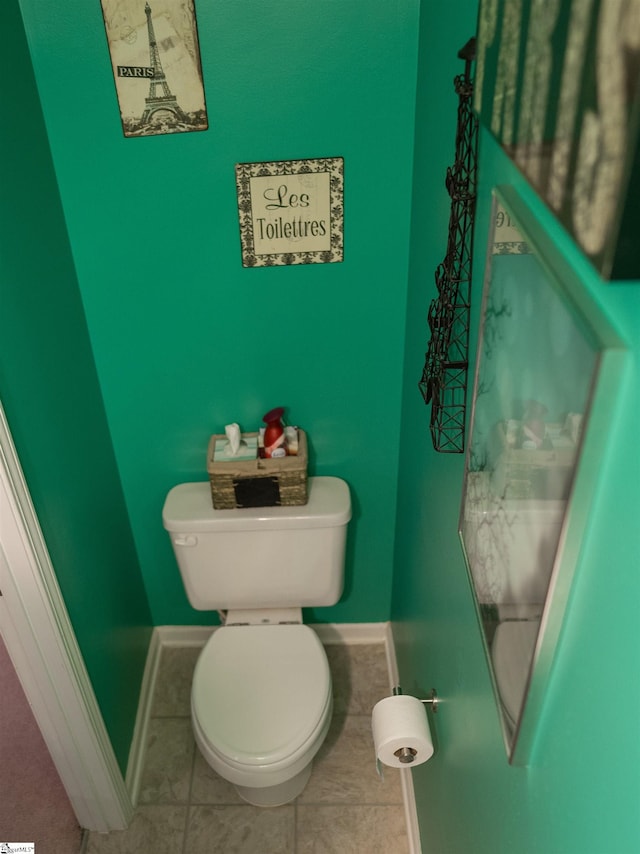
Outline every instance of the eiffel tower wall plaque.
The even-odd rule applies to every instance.
[[[125,137],[135,137],[206,130],[208,126],[194,3],[190,0],[101,0],[123,130]]]

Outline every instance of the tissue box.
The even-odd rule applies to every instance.
[[[228,451],[228,443],[222,441],[214,443],[213,458],[213,462],[227,462],[231,461],[236,462],[256,459],[258,455],[258,438],[248,437],[244,434],[242,441],[245,447],[240,449],[236,456],[232,457]]]
[[[211,487],[213,507],[217,509],[232,509],[245,507],[290,506],[306,504],[308,499],[307,471],[308,457],[306,433],[298,429],[298,455],[274,459],[258,458],[244,461],[231,459],[220,461],[215,459],[216,443],[224,444],[227,440],[226,434],[215,434],[211,436],[207,453],[207,468]],[[258,433],[245,433],[243,439],[253,439]]]

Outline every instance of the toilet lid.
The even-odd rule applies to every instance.
[[[324,715],[331,695],[331,682],[326,654],[316,634],[307,625],[282,625],[225,626],[215,631],[198,659],[192,685],[192,711],[204,735],[214,751],[238,763],[257,766],[279,762],[296,752],[314,734]]]
[[[514,726],[517,722],[522,705],[539,627],[539,620],[514,620],[500,623],[496,630],[492,645],[492,659],[497,686],[504,709]]]

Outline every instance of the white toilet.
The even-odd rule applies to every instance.
[[[227,611],[224,625],[214,631],[198,659],[192,685],[191,708],[195,739],[206,761],[224,778],[233,783],[243,799],[257,806],[276,806],[293,800],[304,788],[311,772],[312,760],[326,737],[332,714],[332,684],[326,654],[314,630],[302,624],[302,606],[333,606],[342,595],[347,524],[351,517],[350,493],[345,482],[335,477],[310,477],[308,502],[305,506],[213,510],[208,482],[179,484],[168,493],[163,510],[163,523],[170,535],[189,601],[195,609]]]

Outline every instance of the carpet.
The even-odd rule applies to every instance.
[[[24,693],[3,641],[0,636],[0,842],[34,842],[36,854],[77,854],[81,851],[82,832]]]

